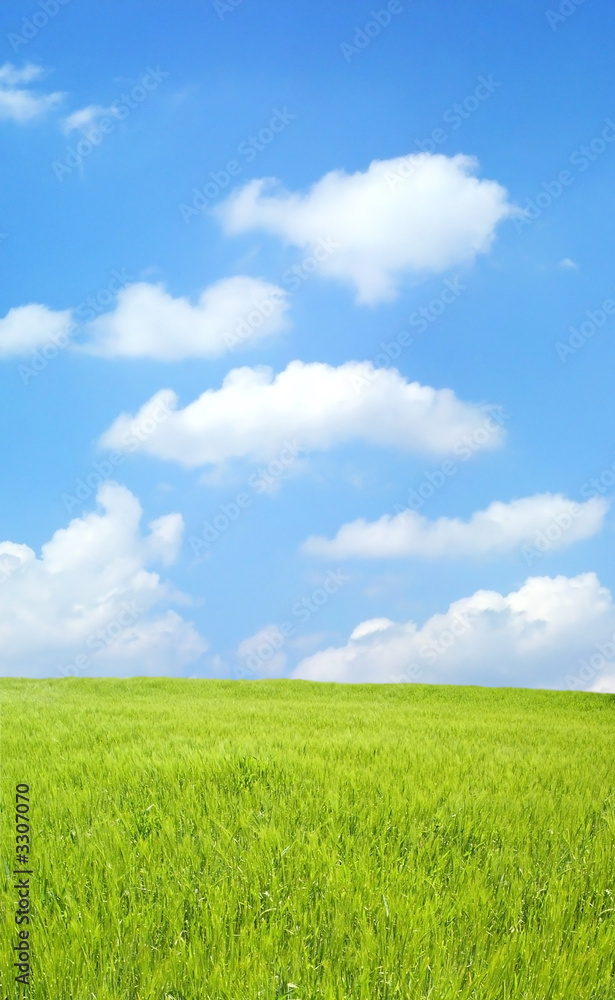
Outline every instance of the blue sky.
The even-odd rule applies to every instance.
[[[6,675],[286,676],[338,681],[470,683],[615,690],[612,534],[615,283],[612,242],[615,111],[611,81],[613,10],[602,2],[477,2],[354,4],[177,1],[9,3],[3,4],[0,42],[0,131],[3,145],[0,220],[0,375],[3,405],[0,588],[1,672]]]

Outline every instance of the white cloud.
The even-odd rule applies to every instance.
[[[595,693],[600,693],[615,694],[615,672],[601,676],[601,679],[594,684],[589,690]]]
[[[129,285],[118,292],[116,307],[82,326],[86,338],[78,350],[107,357],[147,358],[170,361],[199,357],[214,357],[240,346],[254,346],[287,328],[288,293],[275,285],[249,276],[233,276],[219,281],[206,288],[194,306],[185,298],[173,298],[162,286],[142,282]],[[12,308],[7,316],[0,319],[0,357],[24,355],[59,339],[66,345],[66,335],[77,330],[79,310],[55,311],[40,303]]]
[[[335,368],[326,364],[293,361],[277,376],[267,367],[235,369],[228,373],[220,390],[208,390],[181,411],[174,391],[163,389],[144,405],[150,409],[163,405],[171,414],[141,445],[141,450],[160,458],[177,461],[185,466],[217,465],[236,458],[257,461],[273,458],[288,441],[301,451],[323,451],[352,440],[413,452],[439,454],[448,453],[467,435],[485,422],[485,408],[460,401],[452,391],[407,382],[395,369],[377,370],[368,362],[349,362]],[[135,416],[122,414],[100,440],[103,447],[123,450],[132,425],[143,423],[143,409]],[[497,429],[488,442],[492,448],[502,442],[502,432]]]
[[[563,269],[578,270],[579,266],[576,262],[569,258],[564,258],[559,261],[559,267]]]
[[[0,358],[27,354],[45,345],[64,341],[68,333],[73,327],[71,319],[72,315],[71,310],[55,311],[42,304],[31,304],[11,309],[7,315],[0,320]]]
[[[19,123],[24,123],[41,116],[56,107],[63,99],[65,95],[59,92],[41,95],[36,94],[33,90],[18,86],[39,78],[44,72],[42,68],[29,63],[21,69],[17,69],[9,62],[0,67],[0,119],[10,119]]]
[[[386,515],[373,523],[360,519],[342,526],[333,540],[313,536],[302,546],[306,552],[333,558],[363,557],[368,558],[392,558],[416,556],[426,558],[496,555],[513,550],[523,545],[534,546],[544,544],[550,549],[559,549],[595,534],[601,530],[610,503],[603,498],[593,498],[579,505],[560,494],[539,494],[506,503],[495,501],[485,510],[474,513],[469,521],[445,517],[432,521],[412,510],[406,510],[394,516]],[[540,536],[544,537],[546,543],[541,543]]]
[[[82,131],[93,125],[103,117],[119,117],[119,112],[117,107],[106,107],[96,104],[92,104],[73,112],[62,120],[61,125],[62,130],[66,135],[75,130]]]
[[[43,68],[34,64],[29,63],[20,69],[18,69],[9,62],[0,67],[0,84],[11,86],[22,83],[28,83],[35,79],[40,78],[44,72]]]
[[[615,657],[615,607],[610,593],[592,572],[571,578],[530,577],[520,589],[505,596],[495,591],[481,591],[451,604],[446,613],[434,615],[420,628],[413,621],[396,624],[384,619],[361,623],[344,646],[326,649],[304,659],[292,673],[298,679],[338,682],[390,683],[396,681],[557,688],[588,688],[591,682],[597,690],[605,670],[612,670]]]
[[[349,175],[340,170],[328,173],[304,193],[275,192],[275,178],[254,180],[232,194],[216,211],[228,233],[238,233],[258,228],[273,233],[294,246],[313,249],[321,238],[331,239],[339,247],[321,262],[320,274],[354,284],[359,302],[372,304],[395,297],[401,278],[442,272],[454,266],[472,262],[477,254],[489,252],[498,222],[514,213],[505,189],[495,181],[476,179],[477,160],[460,154],[450,157],[420,153],[381,161],[373,161],[367,170]]]
[[[174,611],[157,606],[187,600],[147,567],[156,562],[169,563],[176,558],[184,526],[180,514],[169,514],[150,523],[147,535],[140,528],[142,510],[136,498],[125,488],[109,482],[100,488],[97,500],[102,509],[71,521],[67,528],[58,530],[42,548],[40,559],[30,547],[9,542],[0,542],[0,675],[51,676],[60,672],[89,675],[114,674],[177,674],[201,656],[207,645],[194,628]]]
[[[286,324],[285,317],[288,306],[288,294],[275,285],[249,276],[236,276],[223,279],[207,287],[194,306],[185,298],[174,298],[166,292],[163,286],[141,282],[129,286],[120,291],[115,309],[97,318],[87,328],[91,341],[88,349],[105,356],[144,357],[166,360],[177,360],[193,357],[214,357],[244,343],[248,345],[259,343],[284,329]]]
[[[358,640],[370,635],[387,630],[394,625],[393,620],[386,618],[369,619],[362,623],[354,629],[350,636],[350,640]]]

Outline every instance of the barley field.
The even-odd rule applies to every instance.
[[[608,1000],[615,997],[615,697],[574,693],[411,685],[343,686],[286,681],[238,682],[142,679],[1,680],[2,772],[2,998],[40,1000],[275,1000]],[[30,785],[32,846],[32,984],[25,988],[14,982],[15,896],[10,876],[15,850],[15,785]]]

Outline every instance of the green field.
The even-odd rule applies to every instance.
[[[416,686],[340,686],[287,681],[245,682],[158,680],[4,680],[0,682],[2,722],[2,999],[27,996],[33,1000],[310,1000],[427,1000],[604,1000],[615,997],[615,696],[515,690]],[[13,982],[14,892],[7,874],[14,861],[16,783],[30,784],[33,843],[33,985],[24,991]]]

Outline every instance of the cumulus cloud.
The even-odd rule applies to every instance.
[[[514,686],[603,690],[612,675],[615,658],[615,607],[610,593],[592,572],[573,577],[530,577],[518,591],[503,595],[495,591],[481,591],[451,604],[445,613],[432,615],[420,628],[415,622],[396,623],[384,618],[359,624],[345,646],[328,648],[304,659],[292,673],[297,678],[320,681],[381,683],[402,682],[472,684],[488,686]]]
[[[83,131],[89,127],[95,125],[101,118],[108,117],[119,117],[119,111],[117,107],[110,106],[106,107],[96,104],[92,104],[73,112],[61,121],[61,126],[62,130],[66,135],[76,130]]]
[[[218,281],[204,290],[194,306],[184,297],[173,298],[162,286],[141,282],[126,286],[118,292],[116,306],[92,321],[81,324],[85,339],[79,346],[81,351],[107,357],[146,358],[169,361],[200,357],[214,357],[240,346],[254,346],[285,329],[287,325],[288,294],[276,285],[248,276],[235,276]],[[50,343],[67,344],[66,336],[78,329],[81,309],[55,311],[40,303],[12,308],[7,316],[0,319],[0,356],[24,355]]]
[[[32,352],[45,345],[63,343],[73,327],[71,310],[55,311],[44,305],[34,304],[12,308],[5,317],[0,319],[0,358],[23,355]]]
[[[168,294],[163,287],[142,282],[128,286],[119,293],[116,308],[93,321],[87,328],[90,339],[89,350],[110,357],[145,357],[163,360],[178,360],[193,357],[215,357],[237,346],[255,344],[285,329],[288,294],[273,284],[247,276],[235,276],[220,280],[203,291],[195,306],[183,297],[175,298]]]
[[[218,465],[234,458],[258,461],[271,458],[290,440],[300,451],[322,451],[356,439],[369,444],[422,453],[441,454],[450,452],[463,438],[485,422],[485,408],[458,400],[453,391],[407,382],[396,369],[377,370],[368,362],[348,362],[336,368],[323,363],[292,362],[277,376],[267,367],[232,369],[219,390],[210,389],[183,409],[178,409],[178,398],[172,390],[162,390],[146,403],[145,407],[164,406],[171,415],[141,443],[141,449],[156,457],[177,461],[185,466]],[[103,447],[121,450],[132,425],[142,422],[142,410],[134,416],[122,414],[100,440]],[[500,428],[489,438],[489,446],[496,447],[503,440]]]
[[[505,553],[524,545],[542,548],[559,549],[595,534],[601,530],[610,503],[603,498],[593,498],[579,505],[560,494],[556,495],[545,493],[504,503],[497,501],[484,510],[474,513],[468,522],[457,518],[442,517],[432,521],[412,510],[405,510],[394,516],[386,515],[373,523],[360,519],[341,527],[334,539],[312,536],[302,547],[309,553],[336,558],[360,557],[371,558],[423,557],[427,558],[495,555]]]
[[[110,482],[100,488],[97,499],[101,509],[71,521],[67,528],[59,529],[43,547],[39,558],[28,545],[0,542],[0,674],[43,677],[61,674],[177,674],[202,655],[207,645],[189,622],[163,605],[187,601],[148,567],[153,563],[170,564],[176,557],[183,533],[183,520],[179,514],[166,515],[150,523],[148,534],[141,531],[142,510],[137,500],[126,488]]]
[[[21,86],[40,78],[43,74],[43,68],[30,63],[21,69],[18,69],[10,63],[5,63],[0,69],[0,119],[9,119],[22,124],[42,116],[56,107],[61,102],[65,95],[59,92],[41,95],[36,93],[31,89]]]
[[[355,286],[358,302],[371,304],[394,298],[402,278],[442,272],[454,266],[471,263],[478,254],[490,251],[497,224],[515,211],[508,200],[507,191],[495,181],[477,179],[478,161],[462,154],[451,157],[421,153],[371,163],[367,170],[350,175],[338,169],[325,175],[305,193],[277,191],[275,179],[255,179],[235,192],[216,210],[226,231],[232,234],[257,229],[268,231],[294,246],[313,249],[323,237],[331,240],[338,248],[322,260],[319,273]]]
[[[80,310],[66,309],[57,311],[36,303],[12,309],[0,322],[0,357],[27,354],[51,343],[68,344],[66,337],[81,327],[85,336],[78,350],[110,358],[150,358],[161,361],[180,361],[186,358],[210,358],[242,346],[254,346],[287,328],[288,293],[267,281],[242,275],[214,282],[203,291],[194,306],[185,298],[173,298],[163,286],[139,282],[119,290],[115,307],[90,322],[79,323]]]

